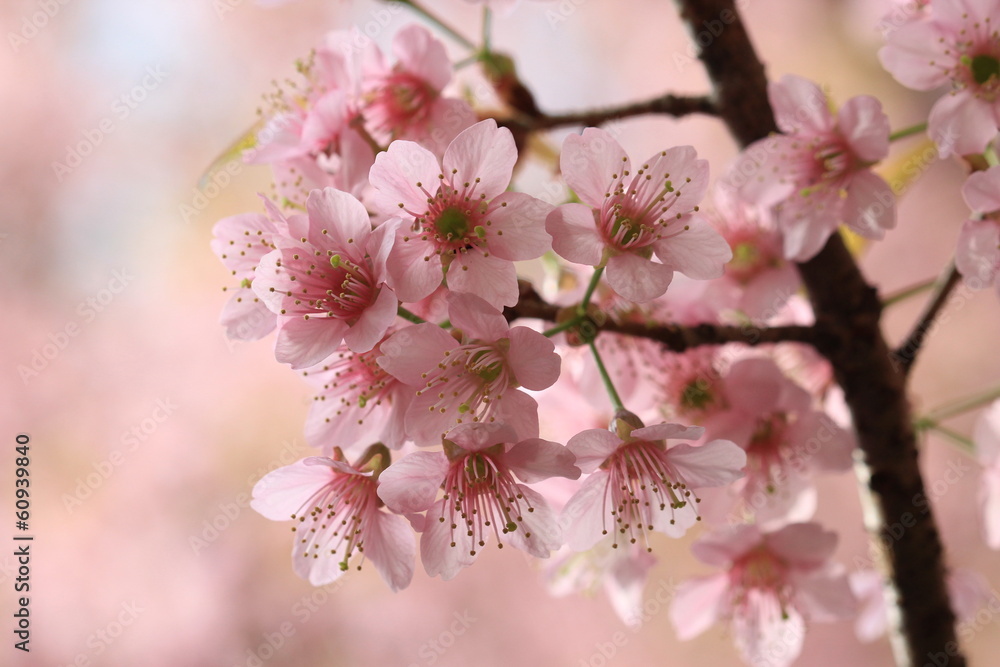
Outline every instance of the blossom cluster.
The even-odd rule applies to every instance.
[[[851,617],[863,593],[833,559],[838,537],[815,522],[817,476],[851,471],[856,444],[849,417],[826,360],[802,344],[700,346],[677,353],[647,339],[599,331],[602,325],[809,325],[813,312],[801,293],[796,265],[820,254],[831,235],[850,232],[877,241],[896,225],[896,195],[873,169],[889,155],[890,123],[877,99],[859,95],[835,110],[818,84],[789,74],[768,89],[779,132],[749,146],[712,182],[708,164],[691,145],[670,146],[634,161],[610,131],[590,126],[565,137],[555,165],[571,195],[549,202],[517,190],[516,170],[528,152],[504,112],[479,110],[450,93],[455,74],[445,46],[423,27],[409,26],[395,34],[391,60],[374,44],[359,50],[345,33],[332,33],[300,68],[305,84],[275,95],[246,160],[274,168],[276,199],[263,196],[263,210],[218,221],[212,247],[234,279],[221,319],[229,338],[248,341],[274,334],[274,358],[300,372],[316,391],[304,430],[319,454],[267,474],[254,488],[253,508],[269,519],[292,521],[294,571],[318,586],[369,560],[393,591],[410,585],[418,557],[427,575],[452,580],[492,542],[550,561],[545,576],[554,594],[603,586],[626,623],[641,622],[642,582],[666,541],[707,523],[694,555],[720,572],[684,583],[673,601],[671,616],[681,638],[695,636],[720,619],[731,623],[738,650],[749,664],[786,665],[799,655],[807,623]],[[888,37],[881,60],[902,83],[925,90],[951,79],[957,88],[932,111],[929,130],[943,154],[983,153],[998,129],[984,109],[994,103],[996,38],[968,28],[975,17],[957,14],[957,0],[936,0]],[[975,214],[958,236],[957,267],[973,287],[1000,286],[1000,165],[971,174],[962,194]],[[997,549],[999,487],[993,474],[984,487],[988,542]],[[978,431],[984,466],[996,472],[996,409]],[[519,309],[525,299],[543,299],[560,310],[547,324]]]

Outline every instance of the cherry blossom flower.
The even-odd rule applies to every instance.
[[[976,423],[973,435],[977,457],[983,468],[980,484],[980,500],[982,511],[983,531],[987,545],[993,549],[1000,549],[1000,401],[992,403],[981,415]]]
[[[1000,4],[993,2],[967,2],[963,0],[933,0],[928,19],[911,22],[888,35],[885,46],[878,52],[881,63],[902,85],[918,90],[932,90],[948,83],[950,90],[933,105],[928,121],[928,134],[937,143],[940,156],[979,154],[996,134],[1000,117],[1000,40],[995,27],[1000,21]]]
[[[670,607],[670,616],[680,640],[690,639],[720,620],[730,621],[736,647],[746,663],[763,667],[784,667],[794,661],[802,649],[807,621],[831,621],[855,614],[856,602],[843,569],[831,562],[838,536],[814,523],[799,523],[771,532],[762,532],[756,525],[741,525],[705,536],[692,546],[693,553],[702,562],[726,570],[721,573],[682,582]]]
[[[226,327],[227,336],[231,339],[249,341],[262,338],[275,328],[277,319],[251,289],[257,266],[261,258],[274,250],[274,239],[285,234],[288,227],[288,221],[269,199],[263,198],[267,214],[249,213],[228,217],[218,221],[213,228],[212,250],[240,283],[235,292],[224,307],[219,322]]]
[[[397,449],[406,441],[404,415],[413,395],[412,389],[402,383],[377,364],[377,358],[382,355],[380,344],[365,352],[357,353],[342,344],[333,355],[322,363],[303,372],[309,382],[318,387],[306,421],[305,434],[308,442],[328,454],[335,445],[345,449],[350,453],[356,447],[363,447],[379,441],[391,449]]]
[[[402,382],[417,389],[416,396],[405,413],[406,434],[419,445],[439,444],[443,435],[456,425],[468,422],[504,422],[513,427],[521,438],[538,436],[537,403],[518,387],[537,391],[547,388],[557,380],[560,372],[560,360],[551,341],[527,327],[510,327],[504,317],[483,300],[469,294],[451,294],[449,308],[450,321],[461,341],[434,324],[426,323],[407,327],[395,333],[382,344],[379,365]]]
[[[783,134],[765,138],[747,147],[728,172],[722,187],[737,190],[742,199],[757,205],[775,208],[775,219],[783,235],[785,258],[803,262],[813,257],[842,223],[865,238],[882,239],[886,231],[896,226],[895,196],[887,183],[869,168],[888,154],[889,123],[879,101],[869,96],[852,97],[834,116],[829,109],[826,97],[816,84],[797,76],[787,75],[780,80],[769,84],[769,95],[777,123]]]
[[[288,236],[275,237],[276,249],[261,259],[253,285],[254,291],[270,310],[278,315],[279,324],[275,350],[277,359],[298,369],[317,364],[335,351],[343,340],[354,352],[366,352],[379,342],[396,317],[398,302],[392,290],[385,285],[386,262],[398,222],[390,220],[372,231],[368,213],[358,200],[346,193],[329,188],[312,192],[307,201],[308,216],[289,219]]]
[[[615,417],[612,424],[616,432],[600,429],[585,430],[573,437],[566,446],[577,456],[577,464],[584,473],[591,473],[576,494],[567,502],[562,514],[568,545],[575,550],[585,550],[594,546],[603,536],[612,534],[612,547],[647,540],[647,532],[655,531],[678,538],[699,519],[695,489],[729,484],[741,477],[746,456],[742,449],[730,441],[716,440],[697,447],[685,444],[667,446],[667,439],[695,440],[702,435],[703,429],[672,424],[662,424],[644,427],[633,414]]]
[[[552,206],[523,193],[506,192],[518,154],[510,131],[489,118],[460,133],[449,145],[441,161],[428,149],[409,141],[394,141],[386,152],[379,154],[369,176],[377,191],[376,203],[386,215],[399,215],[405,219],[398,232],[389,265],[389,283],[404,302],[417,302],[435,291],[445,274],[450,291],[475,294],[498,308],[515,305],[518,298],[517,279],[513,261],[535,259],[550,249],[550,239],[544,228],[544,220]]]
[[[376,491],[378,477],[389,457],[385,446],[371,447],[354,465],[346,463],[338,450],[334,450],[336,458],[310,457],[268,473],[254,486],[251,507],[267,518],[274,520],[292,520],[297,523],[292,529],[296,536],[293,548],[293,563],[296,573],[317,587],[338,579],[347,569],[352,558],[358,554],[369,560],[392,590],[397,591],[409,586],[414,569],[415,545],[412,531],[406,519],[383,510]]]
[[[557,518],[543,497],[514,478],[531,483],[558,476],[576,479],[580,474],[571,452],[558,443],[535,438],[518,441],[516,432],[509,426],[496,422],[459,425],[449,432],[444,441],[444,451],[415,452],[394,463],[381,475],[378,493],[387,505],[396,512],[411,514],[427,511],[421,538],[421,558],[428,575],[451,579],[463,568],[471,565],[492,533],[500,547],[507,544],[539,558],[546,558],[563,543]],[[437,500],[437,491],[443,487],[445,496]]]
[[[974,289],[981,289],[994,285],[1000,293],[1000,167],[992,167],[984,171],[971,173],[962,188],[962,195],[969,207],[978,213],[978,217],[965,221],[960,233],[955,258],[956,267],[963,276],[965,284]]]
[[[823,413],[813,408],[811,395],[783,374],[771,359],[751,358],[735,362],[721,382],[726,409],[713,414],[704,421],[707,437],[729,439],[745,449],[747,457],[746,477],[732,489],[741,497],[744,510],[752,510],[759,522],[808,519],[815,510],[815,489],[809,481],[813,471],[840,472],[851,469],[854,441],[850,434]]]
[[[645,302],[662,295],[670,283],[675,270],[693,278],[707,280],[722,275],[723,265],[733,257],[726,242],[703,220],[692,217],[708,187],[708,163],[698,158],[691,146],[674,147],[657,153],[634,171],[624,149],[605,130],[586,128],[581,135],[570,135],[564,142],[560,163],[564,178],[583,203],[564,204],[549,214],[546,224],[555,252],[568,261],[598,267],[607,267],[607,282],[618,294],[632,301]]]
[[[476,114],[465,100],[443,97],[442,92],[452,79],[452,68],[443,44],[424,27],[413,24],[401,29],[393,38],[392,47],[396,62],[390,66],[380,50],[374,43],[365,54],[361,83],[361,109],[366,129],[375,140],[384,145],[398,139],[412,140],[440,156],[457,134],[476,123]]]

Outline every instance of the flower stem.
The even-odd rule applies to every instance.
[[[477,48],[473,42],[453,28],[432,12],[415,0],[396,0],[402,4],[408,6],[423,17],[453,38],[453,39],[467,48],[473,50]]]
[[[492,49],[492,11],[487,4],[483,9],[482,34],[482,50],[484,54],[489,54]]]
[[[964,413],[997,399],[1000,399],[1000,386],[984,391],[955,401],[930,411],[927,414],[923,419],[935,426],[938,422]]]
[[[975,451],[975,446],[971,439],[964,436],[949,428],[936,424],[931,424],[927,428],[939,433],[955,443],[961,446],[965,452],[970,454]]]
[[[885,296],[882,302],[883,308],[898,303],[932,288],[938,280],[938,278],[934,278],[911,286]]]
[[[583,299],[577,309],[579,315],[585,315],[591,299],[599,282],[604,269],[603,267],[596,268],[584,295]]]
[[[400,305],[397,310],[397,314],[398,316],[411,322],[417,324],[425,323],[426,321],[415,314],[406,309]]]
[[[889,141],[893,142],[900,139],[908,137],[912,135],[921,133],[926,131],[927,127],[927,122],[901,129],[891,133],[889,136]]]
[[[590,341],[589,346],[600,374],[613,406],[616,412],[625,409],[623,404],[616,390],[599,353],[596,347],[596,341]]]
[[[542,332],[543,336],[550,337],[577,326],[582,321],[582,317],[577,316],[554,326]]]

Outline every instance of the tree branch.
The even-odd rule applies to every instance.
[[[908,373],[912,367],[927,335],[939,314],[946,304],[953,289],[959,284],[961,277],[954,263],[953,261],[934,285],[935,292],[911,330],[904,340],[892,353],[892,357],[904,374]]]
[[[688,326],[635,322],[618,322],[607,320],[593,325],[597,332],[616,333],[660,342],[672,351],[679,352],[704,345],[720,345],[728,343],[740,343],[752,346],[785,342],[794,342],[816,345],[818,334],[814,327],[798,326],[759,327],[754,325],[734,326],[703,324]],[[516,306],[504,308],[504,315],[509,321],[522,317],[540,319],[557,323],[561,307],[547,302],[534,290],[530,283],[519,281],[520,294]]]
[[[613,107],[561,114],[551,114],[540,113],[531,115],[525,114],[519,118],[503,121],[508,127],[515,126],[522,131],[538,131],[564,126],[596,126],[618,119],[649,114],[662,114],[677,117],[693,114],[717,115],[717,111],[712,100],[706,96],[681,96],[667,94],[649,100]]]
[[[948,667],[965,667],[966,660],[959,650],[955,630],[955,619],[946,590],[943,549],[932,511],[925,501],[917,507],[914,500],[927,498],[918,463],[918,452],[906,390],[906,376],[896,368],[880,328],[881,306],[875,290],[867,284],[839,235],[833,235],[818,256],[798,266],[815,311],[818,328],[817,349],[830,360],[851,412],[870,475],[868,482],[880,520],[879,539],[888,548],[887,560],[899,603],[901,626],[892,629],[902,634],[907,654],[896,656],[898,665],[923,665],[930,657],[948,655]],[[724,24],[724,29],[701,49],[699,55],[714,85],[718,112],[742,146],[764,137],[777,130],[767,95],[767,79],[732,0],[675,0],[691,32],[696,35],[708,25]]]

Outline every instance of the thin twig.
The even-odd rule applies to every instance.
[[[904,374],[909,372],[930,330],[939,314],[946,304],[952,291],[960,281],[961,277],[953,261],[935,284],[935,291],[933,296],[903,342],[893,351],[892,356],[897,366]]]
[[[517,125],[519,130],[534,131],[566,126],[597,126],[617,119],[650,114],[659,114],[677,117],[694,114],[716,115],[717,111],[711,99],[705,96],[681,96],[667,94],[649,100],[613,107],[561,114],[544,114],[505,121],[506,125]]]

